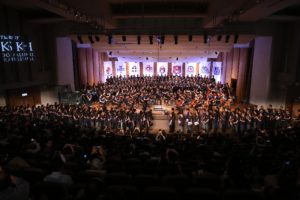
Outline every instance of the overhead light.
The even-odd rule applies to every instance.
[[[108,44],[111,44],[112,42],[112,35],[109,35],[108,38]]]
[[[97,35],[96,34],[95,39],[98,43],[100,40],[99,36]]]
[[[230,38],[230,35],[226,35],[226,37],[225,42],[228,43]]]
[[[28,93],[24,92],[26,93],[22,93],[21,96],[24,97],[28,96]]]
[[[91,44],[95,43],[94,42],[92,36],[88,36],[88,38]]]
[[[174,37],[174,42],[176,46],[178,43],[178,36],[176,34]]]
[[[206,34],[204,34],[204,43],[206,44],[208,41],[208,35]]]
[[[126,36],[124,34],[122,37],[122,41],[125,42],[126,40]]]
[[[220,41],[221,41],[222,37],[222,35],[218,35],[217,40]]]
[[[188,41],[191,42],[192,40],[192,35],[189,35],[188,37]]]
[[[238,41],[239,35],[235,35],[234,38],[234,43],[235,45]]]
[[[141,42],[141,36],[137,36],[137,43],[140,44]]]
[[[78,40],[80,44],[83,44],[82,37],[81,36],[77,36]]]
[[[153,36],[151,34],[149,37],[149,42],[152,46],[153,42]]]

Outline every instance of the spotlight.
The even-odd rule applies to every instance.
[[[204,36],[204,43],[206,44],[208,40],[208,37],[206,33]]]
[[[81,36],[77,36],[77,38],[80,44],[83,44],[82,37]]]
[[[177,56],[176,61],[178,61],[178,57]]]
[[[226,37],[225,42],[228,43],[230,38],[230,35],[226,35]]]
[[[122,37],[122,41],[125,42],[126,40],[126,36],[124,34]]]
[[[88,36],[88,38],[91,44],[95,43],[94,42],[92,36]]]
[[[188,37],[188,41],[191,42],[192,40],[192,35],[189,35]]]
[[[178,36],[176,34],[174,37],[174,42],[176,46],[178,43]]]
[[[153,42],[153,36],[151,36],[153,35],[149,36],[149,41],[152,46]]]
[[[137,42],[140,46],[141,40],[141,36],[137,36]]]
[[[235,35],[234,38],[234,43],[236,44],[238,41],[239,35]]]
[[[161,36],[161,44],[164,44],[165,40],[165,36]]]
[[[148,60],[148,57],[146,57],[146,60]]]
[[[98,43],[100,40],[99,36],[97,35],[96,34],[95,39]]]
[[[217,40],[220,41],[221,41],[222,37],[222,35],[218,35]]]
[[[215,52],[216,56],[218,53],[216,50]]]
[[[111,50],[109,53],[110,57],[112,54]]]
[[[111,44],[112,42],[112,36],[110,34],[108,37],[108,44]]]

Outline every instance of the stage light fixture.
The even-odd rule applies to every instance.
[[[238,41],[239,35],[235,35],[234,38],[234,43],[235,45]]]
[[[100,40],[99,36],[97,35],[96,34],[95,39],[98,43]]]
[[[204,43],[206,44],[208,42],[208,38],[207,34],[204,34]]]
[[[177,56],[176,61],[178,61],[178,57]]]
[[[153,36],[151,34],[149,37],[149,41],[152,46],[153,43]]]
[[[226,37],[225,42],[228,43],[230,38],[230,35],[226,35]]]
[[[217,40],[220,41],[221,41],[222,37],[222,35],[218,35]]]
[[[80,44],[83,44],[82,37],[81,36],[77,36],[78,40]]]
[[[108,38],[108,44],[112,44],[112,35],[109,35]]]
[[[88,38],[91,44],[95,43],[94,42],[92,36],[88,36]]]
[[[178,36],[176,34],[174,37],[174,42],[176,46],[178,43]]]
[[[188,41],[191,42],[192,40],[192,35],[189,35],[188,37]]]
[[[146,60],[148,60],[148,57],[146,57]]]
[[[109,53],[110,57],[112,54],[111,50]]]
[[[125,42],[126,40],[126,36],[124,34],[122,37],[122,41]]]
[[[137,36],[137,42],[140,46],[141,40],[141,36]]]

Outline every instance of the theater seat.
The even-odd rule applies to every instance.
[[[220,198],[220,194],[214,190],[210,189],[206,189],[195,187],[191,188],[187,188],[184,192],[182,199],[195,200],[201,199],[202,200],[219,200]]]
[[[159,186],[161,184],[160,180],[157,176],[153,175],[147,175],[139,174],[141,175],[137,175],[134,180],[135,184],[138,188],[139,190],[143,190],[148,187],[155,186]]]
[[[181,190],[181,191],[190,186],[191,184],[191,180],[185,175],[171,175],[163,177],[163,182],[165,186],[167,186],[172,187],[178,191]]]
[[[135,186],[121,185],[110,185],[106,190],[105,195],[105,199],[110,200],[120,200],[124,199],[133,200],[138,200],[140,199],[140,195],[136,187]]]
[[[32,200],[38,200],[42,199],[53,200],[67,200],[71,199],[71,196],[69,196],[69,193],[67,188],[64,184],[48,182],[40,182],[39,184],[35,185],[33,189],[32,190]]]
[[[170,187],[166,187],[160,186],[162,187],[150,187],[146,189],[145,190],[143,193],[142,198],[143,196],[143,200],[159,200],[157,199],[166,200],[178,200],[178,196],[175,189]]]
[[[247,200],[255,200],[260,199],[260,196],[256,193],[252,191],[248,190],[240,189],[231,189],[229,190],[225,190],[223,194],[224,200],[240,199]]]
[[[109,186],[110,185],[124,185],[131,184],[132,178],[131,176],[124,173],[109,173],[111,174],[106,174],[104,178],[105,185]]]

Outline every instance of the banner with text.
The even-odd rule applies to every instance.
[[[24,37],[16,35],[4,35],[0,34],[0,62],[6,63],[15,62],[29,62],[34,61],[34,54],[32,42],[27,39]]]

